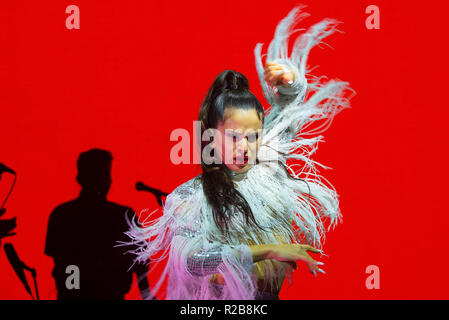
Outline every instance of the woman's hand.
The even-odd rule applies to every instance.
[[[316,271],[323,273],[326,273],[321,269],[317,266],[324,264],[322,262],[318,262],[311,258],[307,252],[320,253],[321,251],[309,245],[293,244],[273,244],[270,249],[266,256],[267,259],[272,259],[277,260],[282,262],[286,262],[293,265],[298,261],[304,261],[307,265],[310,272],[316,276]]]
[[[264,79],[269,85],[274,86],[289,86],[295,79],[295,74],[290,68],[285,65],[272,62],[268,62],[264,70]]]

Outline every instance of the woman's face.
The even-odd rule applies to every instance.
[[[246,172],[256,160],[258,148],[262,131],[263,123],[259,117],[256,110],[252,109],[246,110],[232,107],[225,109],[224,116],[224,122],[219,122],[216,133],[220,136],[213,139],[216,141],[215,149],[223,163],[231,170],[237,172]]]

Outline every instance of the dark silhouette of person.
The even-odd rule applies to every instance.
[[[77,163],[78,170],[77,181],[82,186],[78,198],[60,205],[53,210],[49,218],[45,248],[45,254],[54,258],[54,268],[52,274],[55,280],[58,293],[57,299],[79,299],[84,300],[123,299],[131,287],[133,274],[137,275],[139,288],[143,299],[151,298],[146,276],[148,269],[147,265],[137,263],[133,265],[133,255],[124,253],[132,248],[125,246],[116,246],[119,241],[130,241],[124,232],[129,229],[125,216],[126,213],[129,219],[134,218],[135,213],[131,208],[107,201],[106,197],[111,184],[111,170],[112,156],[109,151],[98,149],[92,149],[80,154]]]

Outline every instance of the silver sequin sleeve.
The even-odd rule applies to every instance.
[[[197,252],[190,256],[187,260],[187,267],[189,271],[192,275],[199,276],[203,276],[218,273],[217,268],[222,262],[222,251],[221,247],[215,247],[214,249],[208,250],[201,250]]]
[[[222,252],[223,246],[219,245],[214,247],[210,249],[201,249],[190,255],[187,259],[187,268],[190,273],[195,276],[203,276],[218,273],[217,268],[222,262]],[[176,235],[191,238],[196,237],[197,233],[195,231],[184,229],[176,233]]]

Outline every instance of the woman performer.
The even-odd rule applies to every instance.
[[[163,216],[139,227],[136,221],[131,221],[128,235],[134,245],[138,244],[136,261],[144,262],[162,249],[160,259],[169,258],[155,291],[168,276],[166,299],[277,299],[288,270],[296,268],[296,261],[304,261],[312,274],[323,273],[321,263],[312,258],[308,253],[320,253],[327,219],[329,227],[334,226],[341,218],[337,193],[330,183],[324,184],[315,167],[320,164],[310,158],[323,137],[317,134],[324,131],[338,112],[349,105],[349,100],[343,96],[349,83],[333,80],[323,84],[319,78],[306,79],[306,62],[310,49],[335,30],[338,21],[326,19],[314,25],[296,39],[292,52],[288,56],[288,39],[296,30],[292,27],[307,15],[297,6],[278,25],[273,39],[268,48],[265,68],[262,62],[262,43],[255,47],[256,66],[265,97],[272,107],[265,116],[263,106],[250,91],[247,78],[241,73],[226,69],[216,77],[202,104],[199,115],[203,140],[210,142],[201,144],[201,161],[202,173],[177,187],[166,199]],[[324,119],[317,128],[310,129],[310,124]],[[306,99],[306,90],[313,95]]]

